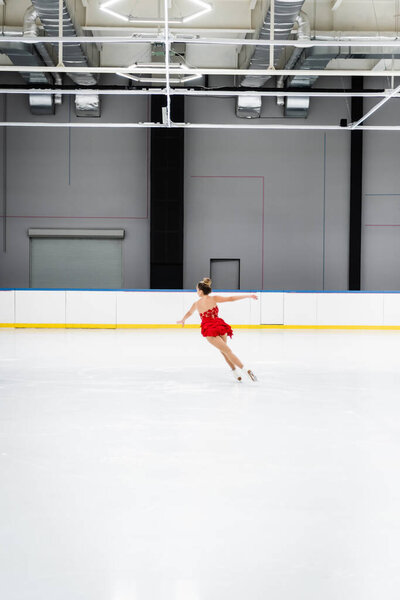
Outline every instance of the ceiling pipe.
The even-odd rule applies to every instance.
[[[90,89],[44,88],[0,88],[0,94],[11,95],[24,95],[28,94],[33,95],[47,94],[60,95],[74,95],[79,93],[80,96],[105,95],[147,96],[156,95],[165,95],[165,88],[152,88],[144,89],[136,88],[106,89],[96,88]],[[336,98],[350,98],[354,97],[377,98],[382,98],[389,97],[400,98],[400,92],[392,96],[392,90],[365,90],[361,92],[356,92],[324,90],[296,91],[289,89],[280,90],[274,89],[257,91],[257,95],[263,97],[301,97]],[[238,91],[234,88],[227,90],[207,90],[195,89],[171,88],[170,94],[180,96],[219,97],[226,97],[230,98],[239,96],[243,97],[256,95],[254,91]]]
[[[38,16],[36,9],[32,5],[26,9],[23,18],[23,35],[25,36],[38,37],[39,33],[37,24],[36,23]]]
[[[0,65],[0,72],[27,72],[66,73],[70,72],[75,73],[110,73],[114,74],[121,73],[134,73],[135,71],[132,66],[128,67],[42,67]],[[362,69],[328,69],[320,70],[314,69],[306,72],[311,76],[322,77],[350,77],[354,76],[373,77],[400,77],[400,70],[393,70],[377,71]],[[247,75],[249,70],[236,68],[188,68],[184,70],[186,74],[207,75]],[[304,74],[304,70],[298,69],[287,70],[283,69],[275,69],[274,75],[294,76]],[[165,67],[146,67],[146,73],[165,75],[166,71]],[[252,70],[252,74],[265,76],[265,69]],[[139,66],[135,72],[144,72],[144,68]]]
[[[240,124],[197,123],[177,123],[171,122],[170,128],[185,129],[204,129],[257,130],[287,130],[336,131],[351,132],[350,126],[332,125],[308,125],[288,124],[284,123],[280,124],[258,124],[252,125],[244,123]],[[135,123],[106,123],[101,121],[97,123],[89,122],[56,122],[52,121],[44,122],[16,122],[4,121],[0,123],[0,127],[15,128],[23,127],[44,128],[67,128],[65,129],[84,128],[127,129],[138,129],[167,128],[167,125],[163,123],[143,122]],[[400,126],[367,126],[359,125],[356,130],[371,131],[385,131],[400,132]]]
[[[215,38],[204,38],[181,35],[175,35],[170,32],[170,41],[183,42],[188,44],[199,45],[244,46],[258,46],[299,47],[299,41],[291,39],[282,40],[276,39],[273,41],[268,40]],[[87,44],[137,44],[163,42],[164,36],[160,35],[142,38],[140,34],[134,34],[134,36],[94,36],[88,37],[82,36],[70,37],[46,36],[46,42],[53,44],[57,44],[61,42],[66,45],[73,44],[77,42]],[[374,35],[372,31],[368,37],[361,37],[358,41],[351,37],[351,44],[349,42],[350,38],[342,37],[335,37],[335,45],[338,47],[343,47],[347,48],[351,45],[353,47],[400,47],[400,37],[394,32],[384,32],[380,35]],[[322,35],[318,32],[315,33],[322,39],[312,39],[307,43],[307,47],[328,47],[332,45],[332,40],[324,40]],[[4,35],[1,40],[5,43],[11,43],[16,40],[10,35]],[[40,42],[33,40],[29,42],[21,40],[21,43],[30,43],[34,44]],[[356,36],[362,32],[355,31],[352,36]],[[346,34],[350,32],[342,32]]]

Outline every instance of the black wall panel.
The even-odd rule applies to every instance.
[[[361,278],[361,243],[362,221],[362,191],[363,169],[363,131],[358,131],[352,130],[351,135],[350,179],[350,225],[349,248],[349,290],[360,290]],[[364,114],[362,97],[353,97],[351,100],[351,120],[354,122],[361,118]],[[363,77],[352,77],[352,91],[362,91],[363,87]]]
[[[165,129],[151,129],[151,187],[150,242],[150,288],[179,289],[183,287],[183,230],[184,208],[184,129]],[[171,108],[171,120],[177,122],[184,122],[184,97],[173,97]],[[166,105],[166,98],[155,96],[151,97],[151,121],[162,122],[162,107]]]

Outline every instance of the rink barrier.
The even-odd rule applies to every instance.
[[[96,290],[0,289],[0,327],[22,328],[93,329],[183,329],[175,322],[183,316],[198,297],[193,290]],[[245,299],[239,302],[226,303],[220,306],[222,318],[237,329],[370,329],[375,330],[400,329],[400,292],[384,291],[361,292],[357,291],[306,291],[214,290],[221,295],[256,293],[260,300]],[[199,328],[200,316],[195,312],[184,328]]]
[[[178,325],[150,324],[115,325],[72,324],[74,325],[64,324],[33,324],[35,323],[24,324],[0,323],[0,328],[8,328],[21,329],[25,328],[40,329],[107,329],[111,330],[132,329],[183,329]],[[231,324],[233,329],[280,330],[379,330],[383,331],[386,330],[391,331],[400,330],[400,326],[351,326],[347,325],[329,326],[320,325],[316,326],[298,325],[264,325],[266,324],[255,325]],[[185,325],[184,329],[200,329],[200,325]]]

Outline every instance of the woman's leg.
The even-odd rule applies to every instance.
[[[222,355],[232,370],[236,369],[235,368],[235,364],[221,351],[220,351]],[[220,336],[226,344],[227,341],[227,334],[225,334]]]
[[[242,369],[244,363],[241,363],[240,359],[235,355],[223,339],[219,336],[214,337],[210,336],[207,336],[207,340],[219,350],[223,353],[225,357],[235,365]]]

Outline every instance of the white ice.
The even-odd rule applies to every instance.
[[[236,383],[219,353],[200,336],[199,330],[3,330],[0,334],[0,598],[12,600],[398,600],[400,592],[400,352],[400,332],[358,331],[235,330],[231,348],[258,374],[259,382]]]

